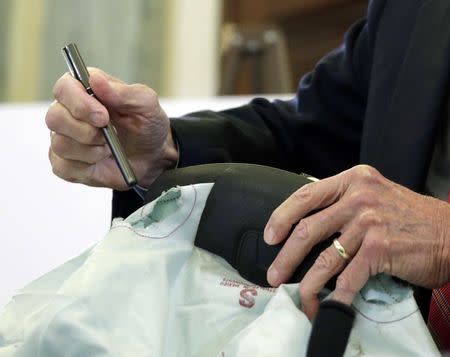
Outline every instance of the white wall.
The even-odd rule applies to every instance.
[[[170,0],[169,5],[167,29],[169,38],[166,50],[168,61],[166,68],[166,87],[164,91],[165,95],[190,97],[197,96],[208,96],[217,94],[219,75],[219,33],[222,17],[222,0],[198,0],[194,1],[184,0]]]

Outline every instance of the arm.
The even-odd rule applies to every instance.
[[[258,98],[244,106],[219,112],[205,111],[190,114],[184,117],[171,119],[172,132],[179,145],[179,167],[218,162],[241,162],[267,165],[295,172],[305,172],[317,177],[326,177],[337,173],[353,166],[359,162],[359,151],[368,87],[368,82],[371,64],[371,39],[374,35],[375,20],[380,6],[369,11],[369,20],[358,21],[345,35],[345,44],[322,59],[313,71],[301,79],[296,96],[290,101],[280,101],[270,102],[262,98]],[[140,206],[142,202],[134,192],[115,192],[113,196],[113,216],[126,216]],[[375,3],[384,4],[381,0]]]
[[[279,101],[271,102],[261,98],[256,99],[247,105],[217,113],[208,111],[194,113],[185,117],[171,120],[171,125],[180,145],[180,166],[188,166],[211,162],[247,162],[267,165],[297,172],[302,171],[322,178],[341,171],[358,163],[360,140],[367,94],[368,73],[370,73],[368,25],[366,21],[360,21],[351,28],[346,36],[344,45],[324,58],[311,73],[301,79],[295,99],[288,102]]]

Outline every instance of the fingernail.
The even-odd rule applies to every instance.
[[[264,235],[264,239],[267,244],[273,244],[275,240],[275,233],[272,227],[269,226],[265,231]]]
[[[267,277],[268,282],[273,286],[278,286],[279,284],[279,275],[280,277],[278,270],[272,265],[271,265],[268,270]]]

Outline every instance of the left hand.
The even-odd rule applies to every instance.
[[[355,295],[364,285],[370,276],[380,273],[386,273],[398,277],[416,285],[430,288],[439,287],[450,280],[450,205],[434,198],[418,194],[385,178],[376,170],[370,166],[360,165],[329,178],[306,185],[295,192],[274,211],[265,228],[264,239],[269,244],[276,244],[286,239],[286,243],[270,267],[268,273],[268,281],[273,286],[277,286],[287,281],[314,245],[328,238],[336,232],[340,232],[339,241],[349,256],[347,261],[341,257],[333,244],[323,251],[299,284],[299,292],[304,312],[311,320],[317,312],[319,303],[317,295],[331,277],[339,273],[333,298],[345,304],[351,304]],[[318,209],[322,210],[305,218],[308,213]],[[296,223],[291,235],[287,236]]]

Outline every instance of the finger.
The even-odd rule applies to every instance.
[[[91,74],[90,81],[91,86],[96,95],[105,106],[113,108],[118,113],[131,111],[148,115],[152,115],[152,110],[159,111],[160,109],[158,97],[155,91],[144,85],[138,84],[128,85],[119,81],[111,81],[101,72],[96,71]]]
[[[49,152],[49,158],[52,168],[54,174],[59,177],[67,181],[77,183],[83,183],[90,184],[88,179],[91,175],[92,165],[83,162],[65,159],[61,158],[53,152],[50,147]]]
[[[297,225],[278,254],[268,271],[267,281],[273,286],[277,286],[285,282],[290,278],[297,267],[304,259],[314,246],[323,240],[327,239],[335,233],[341,230],[344,225],[351,217],[353,213],[351,209],[343,199],[327,208],[303,219]]]
[[[370,269],[364,252],[359,251],[356,255],[342,272],[337,279],[335,292],[333,292],[332,299],[340,302],[344,304],[351,305],[356,294],[364,287],[370,276]]]
[[[54,153],[61,158],[71,160],[79,161],[90,164],[94,164],[98,162],[111,155],[111,151],[106,144],[102,145],[89,145],[81,144],[73,139],[64,135],[59,134],[55,133],[55,134],[51,136],[51,148]]]
[[[54,174],[59,177],[67,181],[77,183],[82,183],[90,186],[101,187],[106,187],[118,190],[127,190],[128,188],[113,157],[106,157],[101,163],[93,164],[89,164],[81,161],[64,159],[55,154],[50,147],[49,152],[49,158]]]
[[[293,225],[310,212],[330,205],[336,202],[342,195],[345,189],[345,175],[341,174],[316,182],[305,185],[295,192],[282,203],[272,214],[265,228],[264,237],[265,241],[269,244],[277,244],[286,238]]]
[[[82,84],[68,73],[66,73],[57,81],[53,89],[53,94],[56,100],[68,109],[72,116],[77,119],[91,124],[98,127],[106,126],[108,122],[108,113],[105,107],[96,99],[88,94]]]
[[[319,304],[318,296],[320,292],[331,278],[344,269],[347,263],[347,261],[341,257],[333,243],[328,248],[323,251],[316,260],[310,269],[305,275],[299,285],[299,292],[303,310],[306,315],[311,319],[314,317],[317,312]],[[345,232],[338,240],[345,249],[347,253],[351,256],[357,252],[362,242],[362,236],[353,236],[351,232]]]
[[[74,118],[67,108],[60,103],[56,103],[50,106],[45,119],[47,126],[50,130],[62,135],[69,137],[83,144],[94,145],[103,145],[105,142],[103,135],[99,129],[83,121],[78,120]]]

